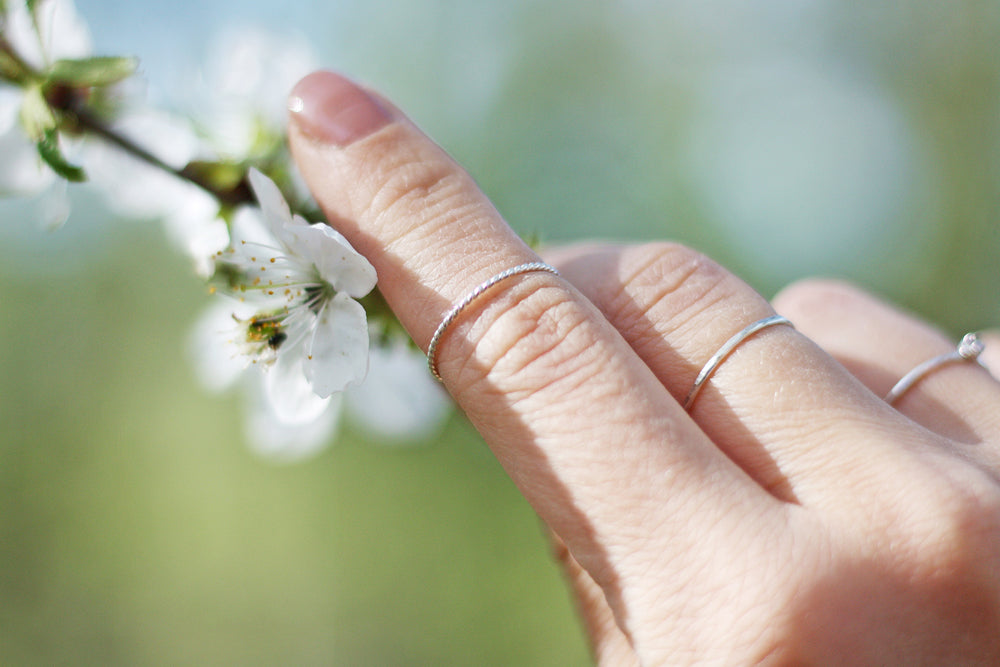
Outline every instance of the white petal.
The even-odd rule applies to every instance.
[[[268,400],[269,410],[282,422],[288,424],[301,424],[315,421],[327,407],[330,400],[329,396],[321,397],[314,392],[304,373],[302,355],[279,354],[277,361],[263,370],[265,394]]]
[[[16,125],[0,136],[0,195],[29,196],[39,193],[51,185],[56,179],[56,175],[39,157],[36,146],[29,141],[18,125]]]
[[[110,208],[124,217],[135,219],[162,219],[193,210],[207,210],[209,219],[214,218],[218,210],[218,204],[208,204],[214,199],[199,188],[132,156],[113,146],[101,141],[88,141],[81,149],[80,159],[92,184],[102,191]]]
[[[249,317],[253,311],[239,301],[220,296],[202,313],[193,328],[189,337],[188,348],[189,355],[193,361],[196,374],[201,384],[211,391],[220,392],[232,386],[247,369],[247,363],[233,343],[234,337],[239,334],[237,322],[232,318],[234,314],[238,317]]]
[[[339,421],[341,396],[334,396],[326,401],[324,410],[310,420],[291,423],[285,421],[273,410],[262,386],[251,389],[245,427],[247,439],[253,450],[262,456],[274,461],[291,462],[302,460],[317,453],[330,443]]]
[[[317,60],[307,46],[307,40],[262,29],[241,27],[224,31],[214,42],[214,47],[207,58],[206,79],[212,92],[220,99],[220,103],[231,108],[241,108],[247,117],[260,117],[277,128],[284,124],[287,112],[285,105],[287,94],[295,83],[317,67]]]
[[[191,257],[197,261],[214,256],[218,252],[223,250],[229,245],[229,233],[225,222],[219,218],[219,205],[217,200],[195,186],[189,186],[179,190],[171,208],[163,216],[164,226],[170,239]]]
[[[43,69],[46,65],[40,41],[31,15],[27,8],[27,3],[22,0],[8,0],[6,23],[4,27],[4,36],[14,51],[31,66],[37,69]]]
[[[369,371],[365,381],[345,393],[349,415],[366,430],[378,436],[402,443],[425,440],[437,433],[451,412],[452,404],[447,394],[429,372],[425,355],[402,342],[387,348],[377,346],[371,349]]]
[[[232,248],[233,252],[228,258],[236,263],[253,264],[265,262],[265,258],[275,256],[281,253],[278,242],[272,234],[260,209],[250,206],[244,206],[237,210],[232,221]]]
[[[63,226],[69,217],[71,209],[68,193],[68,182],[62,179],[57,179],[48,190],[40,197],[40,223],[43,229],[53,231]]]
[[[152,108],[134,107],[124,112],[114,120],[113,129],[170,166],[176,169],[182,169],[200,153],[200,143],[193,129],[187,121],[179,117]]]
[[[369,340],[366,315],[362,306],[345,294],[338,294],[325,305],[318,318],[311,340],[307,341],[305,348],[307,356],[304,362],[305,375],[317,395],[324,397],[343,390],[350,384],[361,381],[367,373]]]
[[[264,215],[265,220],[275,237],[283,240],[286,235],[285,224],[292,221],[292,216],[289,207],[277,185],[269,178],[255,168],[250,168],[248,175],[252,189]]]
[[[36,11],[43,47],[50,61],[63,58],[81,58],[92,54],[92,45],[90,33],[85,22],[76,10],[72,0],[44,0],[37,5]]]
[[[14,129],[18,121],[18,117],[23,98],[23,95],[20,89],[5,84],[0,81],[0,135]]]
[[[228,108],[224,108],[220,108],[213,111],[210,117],[200,123],[202,131],[210,144],[210,149],[223,158],[237,162],[242,161],[252,154],[254,146],[258,139],[258,124],[243,106]]]
[[[185,238],[179,240],[179,244],[193,262],[197,275],[207,279],[215,273],[215,263],[219,255],[228,245],[230,240],[228,228],[223,220],[217,217],[211,217],[210,211],[217,212],[217,204],[213,199],[210,209],[204,209],[193,214],[189,217],[183,216],[187,222],[198,221],[198,228],[194,230]],[[172,219],[168,218],[165,222],[168,229],[172,227]]]
[[[377,277],[374,267],[350,245],[346,238],[326,224],[318,223],[310,225],[302,225],[294,228],[294,250],[317,268],[321,277],[330,284],[339,292],[344,292],[355,298],[363,297],[373,289],[377,281]]]

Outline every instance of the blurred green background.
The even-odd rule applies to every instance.
[[[78,0],[101,52],[139,55],[156,90],[182,86],[220,28],[265,24],[312,43],[324,62],[382,89],[467,166],[517,230],[554,242],[586,237],[681,240],[720,259],[766,295],[802,275],[825,274],[850,278],[934,320],[953,334],[1000,324],[1000,5],[993,1],[839,3],[819,0],[660,2],[399,0],[392,2],[130,2]],[[73,218],[58,233],[39,232],[18,204],[0,203],[0,326],[7,344],[0,354],[0,664],[7,665],[571,665],[588,663],[586,647],[538,521],[471,428],[456,415],[436,441],[405,449],[383,447],[349,425],[335,445],[305,464],[275,465],[253,456],[241,442],[238,397],[210,397],[200,389],[183,355],[188,330],[204,303],[204,290],[156,227],[114,220],[81,191]]]

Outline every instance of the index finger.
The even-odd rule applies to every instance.
[[[636,540],[647,540],[654,526],[670,538],[659,553],[676,569],[689,560],[701,570],[709,560],[732,557],[720,544],[739,544],[742,556],[762,522],[779,520],[772,511],[778,504],[714,447],[600,312],[568,283],[548,273],[532,273],[509,278],[469,305],[449,329],[439,348],[439,365],[446,384],[527,498],[601,585],[620,577],[626,590],[629,573],[650,572],[649,553],[637,555]],[[330,221],[377,268],[384,297],[418,344],[425,348],[448,309],[485,281],[507,269],[539,259],[511,230],[469,175],[389,104],[334,73],[320,72],[305,78],[292,93],[291,149],[306,181]],[[726,539],[704,539],[714,529]]]

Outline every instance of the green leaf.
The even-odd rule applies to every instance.
[[[67,161],[59,147],[58,140],[58,133],[54,128],[47,131],[44,137],[36,144],[40,156],[58,175],[71,182],[82,182],[86,180],[86,175],[83,169]]]
[[[25,0],[25,4],[29,12],[34,12],[39,0]]]
[[[49,77],[50,81],[66,84],[76,87],[94,87],[105,86],[119,82],[134,74],[138,65],[137,59],[125,57],[90,57],[81,59],[62,59],[54,62],[49,71]]]

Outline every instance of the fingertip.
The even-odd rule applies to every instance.
[[[335,72],[322,70],[308,75],[298,82],[290,94],[288,102],[291,123],[305,136],[321,143],[344,147],[375,132],[392,121],[392,113],[378,99],[349,79]]]
[[[854,308],[860,300],[870,301],[872,297],[852,283],[843,280],[832,278],[813,277],[799,280],[788,285],[775,295],[771,302],[776,311],[798,322],[799,317],[804,320],[825,319],[837,312]]]

